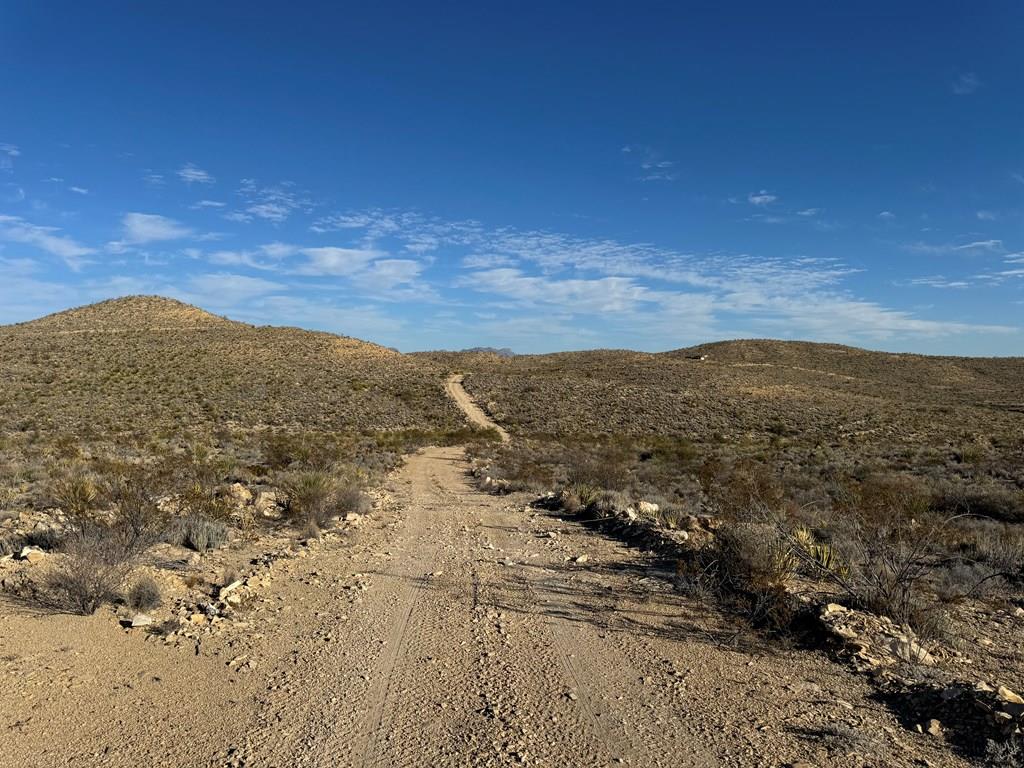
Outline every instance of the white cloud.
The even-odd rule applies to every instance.
[[[273,242],[260,246],[260,251],[269,257],[276,259],[286,258],[297,253],[300,249],[298,246],[279,242]]]
[[[883,210],[878,214],[878,218],[882,220],[891,221],[896,219],[896,215],[892,212],[887,210]]]
[[[952,243],[929,244],[921,242],[911,243],[905,246],[905,250],[915,253],[930,255],[939,255],[960,253],[971,254],[988,253],[1001,254],[1006,250],[1001,239],[987,239],[960,244]]]
[[[77,186],[70,186],[69,189],[72,192],[82,195],[89,195],[89,189]]]
[[[980,210],[976,212],[976,216],[979,220],[988,221],[993,221],[997,219],[997,215],[995,212],[988,210]]]
[[[208,200],[204,199],[197,202],[188,207],[193,210],[208,209],[217,209],[225,207],[226,203],[220,201]]]
[[[275,242],[259,246],[255,251],[247,250],[221,250],[213,252],[208,257],[211,263],[228,266],[244,266],[254,269],[271,271],[280,269],[281,260],[297,253],[301,250],[297,246]]]
[[[471,269],[488,269],[497,267],[512,266],[517,263],[515,259],[507,255],[501,254],[471,254],[462,259],[462,266]]]
[[[788,220],[784,217],[773,215],[758,213],[756,213],[747,218],[748,220],[768,224],[779,224],[784,223]]]
[[[255,277],[229,273],[212,273],[193,276],[186,281],[185,290],[190,297],[195,297],[194,303],[207,307],[219,307],[232,306],[240,302],[274,293],[287,291],[287,285]]]
[[[975,241],[962,245],[956,246],[955,250],[963,251],[970,250],[981,250],[993,252],[999,252],[1003,250],[1003,241],[998,239],[988,239],[990,240]]]
[[[84,266],[90,263],[85,257],[95,253],[95,249],[82,245],[70,237],[54,234],[60,230],[53,227],[39,226],[24,221],[18,217],[0,215],[0,239],[29,245],[61,258],[71,270],[78,271]]]
[[[797,216],[808,217],[812,217],[817,216],[821,212],[821,208],[807,208],[796,212]]]
[[[194,237],[196,233],[189,227],[177,221],[161,215],[132,212],[124,215],[122,219],[122,239],[108,244],[108,249],[114,252],[122,252],[131,246],[135,246],[153,242],[168,241]]]
[[[165,184],[165,177],[161,174],[147,169],[144,173],[143,178],[145,183],[151,186],[161,186]]]
[[[361,271],[371,262],[385,255],[382,251],[370,249],[359,249],[335,247],[317,247],[302,249],[301,253],[308,257],[308,261],[297,269],[297,273],[304,275],[318,275],[351,276]]]
[[[208,172],[192,163],[188,163],[176,172],[177,176],[184,182],[190,185],[194,183],[209,184],[215,183],[216,179]]]
[[[265,186],[252,179],[243,179],[238,194],[243,200],[243,209],[224,216],[235,221],[250,222],[257,218],[277,224],[284,222],[296,211],[311,212],[313,205],[306,194],[297,188],[294,183],[286,181],[276,185]]]
[[[762,207],[770,205],[778,200],[777,196],[763,189],[758,192],[748,194],[747,199],[750,204]]]
[[[952,92],[957,95],[970,95],[977,91],[982,84],[980,80],[974,72],[967,72],[959,75],[951,84]]]
[[[916,278],[909,281],[909,285],[946,289],[952,288],[957,289],[965,288],[969,287],[969,282],[964,280],[950,280],[941,275],[931,276]]]

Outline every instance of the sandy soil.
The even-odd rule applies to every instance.
[[[462,387],[463,375],[459,374],[453,374],[447,379],[445,388],[448,395],[466,415],[471,422],[478,426],[495,429],[501,437],[502,442],[510,442],[510,436],[504,428],[490,419]]]
[[[599,766],[962,765],[933,737],[907,732],[872,694],[867,683],[817,653],[764,646],[670,587],[670,566],[550,513],[529,509],[524,498],[487,496],[470,485],[461,448],[429,448],[414,456],[387,482],[385,499],[364,524],[340,540],[277,565],[273,582],[252,607],[243,633],[174,648],[139,630],[121,630],[109,611],[87,618],[38,614],[21,606],[0,603],[0,728],[4,730],[3,763],[14,766],[507,766]]]

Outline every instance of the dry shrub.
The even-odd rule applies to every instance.
[[[67,537],[64,544],[65,556],[47,576],[46,586],[58,604],[85,615],[92,615],[103,603],[115,599],[130,570],[130,562],[137,552],[129,547],[120,532],[105,525],[94,523],[83,523],[76,531]]]
[[[159,540],[168,522],[168,516],[157,504],[158,493],[145,469],[137,465],[125,465],[120,472],[111,479],[106,490],[106,496],[114,507],[117,524],[122,530],[131,547],[140,551]]]
[[[201,553],[218,548],[228,540],[228,530],[226,525],[223,521],[210,519],[197,515],[188,514],[184,516],[172,519],[164,534],[165,541],[176,546],[183,546]]]
[[[126,597],[127,605],[134,610],[141,611],[152,609],[160,605],[162,597],[159,584],[150,575],[143,575],[134,581]]]
[[[1024,532],[1009,526],[994,523],[978,531],[972,544],[973,554],[976,559],[987,563],[1008,577],[1019,578],[1024,574]]]

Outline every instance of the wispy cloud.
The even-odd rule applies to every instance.
[[[213,184],[217,180],[211,174],[193,163],[187,163],[176,172],[177,176],[184,182],[191,185],[195,183],[206,184]]]
[[[1006,250],[1002,240],[998,239],[987,239],[960,243],[943,243],[933,244],[921,242],[910,243],[904,246],[905,250],[914,253],[929,255],[939,255],[961,253],[970,255],[979,253],[1002,254]]]
[[[976,74],[972,72],[966,72],[960,74],[951,84],[951,89],[954,94],[959,95],[969,95],[974,93],[981,87],[982,83]]]
[[[803,217],[812,217],[816,216],[821,212],[821,208],[808,208],[796,211],[796,215]]]
[[[157,187],[163,186],[165,183],[165,179],[164,175],[147,169],[145,170],[142,178],[145,183],[150,186]]]
[[[243,201],[241,209],[225,214],[225,219],[246,223],[261,219],[276,224],[284,223],[293,213],[299,211],[310,213],[314,205],[306,193],[298,189],[294,183],[285,181],[275,185],[262,185],[254,179],[243,179],[238,194]]]
[[[71,186],[67,189],[70,191],[80,195],[89,195],[89,189],[78,186]]]
[[[21,153],[18,147],[9,143],[0,143],[0,171],[10,171],[13,166],[13,159],[20,156]]]
[[[778,200],[778,196],[763,189],[758,192],[748,194],[747,199],[750,204],[761,207],[765,207],[770,205]]]
[[[189,208],[193,210],[212,209],[219,209],[225,207],[226,203],[219,201],[210,200],[204,199],[190,205]]]
[[[108,249],[114,252],[122,252],[130,247],[154,242],[178,240],[193,237],[197,234],[193,229],[173,219],[161,215],[132,212],[124,215],[121,222],[121,239],[108,243]]]
[[[630,159],[633,165],[639,169],[638,179],[645,182],[658,181],[675,181],[680,177],[676,167],[676,162],[664,158],[660,152],[646,145],[632,144],[621,147],[621,153]]]
[[[910,285],[944,289],[960,289],[969,287],[969,282],[965,280],[950,280],[941,275],[914,278],[908,281]]]
[[[979,220],[986,221],[993,221],[997,219],[997,215],[995,212],[988,210],[980,210],[976,212],[976,216]]]
[[[896,219],[896,215],[892,212],[887,210],[882,210],[877,216],[880,220],[887,221],[892,221]]]
[[[1012,327],[919,318],[909,311],[894,309],[854,295],[842,287],[844,279],[856,271],[832,259],[804,258],[787,261],[743,255],[698,256],[646,245],[577,237],[551,232],[486,227],[475,221],[445,221],[408,212],[370,210],[325,217],[316,228],[338,227],[337,231],[373,231],[380,243],[399,243],[426,234],[435,238],[443,251],[463,250],[462,272],[455,280],[456,287],[498,297],[492,305],[510,314],[537,306],[571,316],[586,315],[596,322],[608,312],[617,313],[619,326],[650,338],[652,324],[667,318],[687,317],[703,333],[712,333],[722,318],[729,317],[731,329],[739,323],[746,333],[773,334],[784,328],[787,334],[858,341],[910,336],[929,336],[981,332],[1012,332]],[[673,334],[671,328],[659,325],[657,334]]]
[[[335,247],[304,248],[301,252],[309,259],[296,270],[297,274],[319,276],[351,276],[364,269],[373,261],[387,255],[379,250]]]
[[[70,237],[56,234],[60,229],[32,224],[14,216],[0,215],[0,239],[32,246],[61,258],[70,269],[78,271],[91,262],[85,258],[95,253],[95,249],[83,245]]]

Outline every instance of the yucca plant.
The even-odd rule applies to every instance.
[[[76,519],[86,518],[95,509],[100,497],[100,487],[92,476],[78,471],[74,471],[55,482],[53,488],[53,496],[59,507],[70,517]]]
[[[849,566],[845,564],[832,546],[818,541],[810,530],[804,526],[800,526],[792,533],[792,540],[799,549],[810,558],[813,563],[823,570],[845,579],[849,572]],[[795,559],[798,554],[792,553]]]

